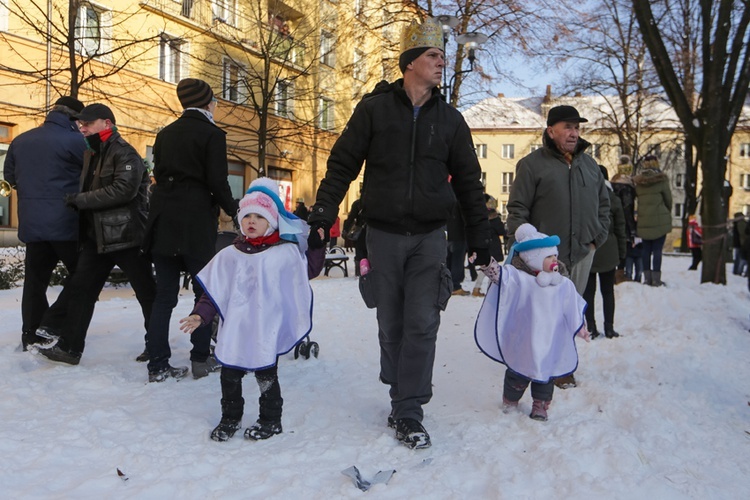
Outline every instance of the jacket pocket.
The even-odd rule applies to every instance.
[[[451,273],[445,264],[441,264],[440,267],[438,291],[436,305],[441,309],[439,310],[444,311],[452,294],[453,285]]]
[[[371,309],[377,307],[377,271],[370,270],[367,274],[359,277],[359,289],[366,306]]]
[[[100,215],[100,223],[102,238],[102,242],[104,247],[133,241],[133,233],[132,216],[128,207],[121,210],[111,211]]]

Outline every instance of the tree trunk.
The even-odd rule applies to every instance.
[[[701,206],[701,215],[703,230],[703,263],[701,277],[701,283],[710,282],[720,284],[726,284],[726,263],[727,247],[731,244],[726,226],[727,214],[722,198],[726,161],[715,146],[704,144],[701,153],[701,166],[703,174],[703,184]],[[705,135],[713,139],[710,133]]]

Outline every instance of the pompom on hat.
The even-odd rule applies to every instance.
[[[511,253],[517,253],[528,267],[534,271],[539,272],[543,270],[543,262],[546,257],[553,255],[558,255],[558,250],[557,246],[561,242],[557,235],[549,236],[540,232],[531,224],[525,223],[518,227],[515,232],[515,236],[516,242],[513,246]]]
[[[431,48],[437,48],[444,51],[444,37],[442,25],[436,18],[428,17],[421,24],[415,19],[407,26],[403,30],[401,34],[400,47],[399,67],[403,74],[408,65],[426,51]]]

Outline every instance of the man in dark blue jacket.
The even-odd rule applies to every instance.
[[[376,307],[381,351],[380,381],[390,386],[391,412],[386,422],[395,429],[397,440],[411,448],[430,447],[430,437],[422,425],[424,405],[432,398],[432,375],[441,310],[445,308],[452,291],[452,280],[446,265],[446,223],[457,201],[464,216],[469,253],[476,254],[476,265],[488,265],[489,228],[481,180],[481,171],[474,149],[469,128],[460,113],[443,101],[437,87],[441,81],[444,58],[442,25],[430,17],[421,24],[414,22],[402,32],[399,65],[404,77],[394,83],[380,82],[374,92],[361,101],[331,151],[326,175],[319,188],[316,202],[308,219],[311,226],[310,247],[321,245],[316,228],[329,229],[337,216],[339,206],[351,183],[367,161],[361,197],[362,216],[368,225],[366,242],[371,273],[360,278],[370,289],[368,305]]]
[[[49,308],[46,293],[53,271],[61,260],[70,274],[75,270],[77,259],[78,216],[75,211],[64,206],[63,198],[65,194],[77,192],[86,144],[80,130],[69,118],[82,110],[84,106],[79,100],[68,96],[63,96],[57,100],[42,125],[19,135],[10,145],[4,165],[4,178],[17,190],[19,223],[18,238],[26,244],[24,285],[22,299],[22,349],[26,352],[28,345],[39,341],[35,333],[42,317]]]

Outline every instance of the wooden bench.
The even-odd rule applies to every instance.
[[[348,277],[348,264],[349,256],[346,255],[344,249],[334,245],[325,256],[325,268],[324,272],[325,276],[329,276],[330,270],[335,267],[340,269],[344,272],[344,277]]]

